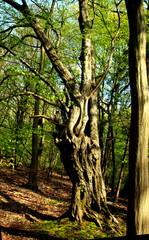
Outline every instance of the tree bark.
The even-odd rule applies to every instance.
[[[115,189],[115,182],[116,172],[116,168],[115,153],[115,145],[114,147],[115,143],[115,140],[113,134],[113,126],[111,126],[111,131],[112,145],[112,160],[113,164],[112,179],[112,187],[111,185],[112,190],[111,188],[112,195],[114,195]]]
[[[88,216],[86,217],[96,220],[100,226],[100,215],[102,207],[105,209],[106,205],[106,194],[105,187],[102,176],[101,172],[100,159],[100,152],[99,143],[91,138],[83,134],[83,136],[74,134],[74,131],[70,136],[70,132],[63,136],[63,138],[56,143],[59,148],[61,153],[61,158],[63,162],[65,168],[73,184],[72,201],[71,207],[70,212],[71,210],[71,216],[78,221],[82,221],[83,216]],[[75,116],[75,108],[71,115]],[[68,128],[64,130],[68,133]],[[70,121],[74,120],[73,116]],[[94,213],[93,209],[96,211]]]
[[[109,123],[107,137],[106,139],[105,150],[102,163],[102,171],[104,179],[105,179],[106,173],[106,169],[107,171],[108,166],[111,156],[111,152],[112,140],[113,142],[111,135],[111,130],[110,121]]]
[[[40,130],[42,135],[39,140],[38,153],[38,160],[39,164],[41,162],[41,158],[44,145],[44,142],[45,136],[43,132],[44,119],[40,119],[39,121],[38,119],[38,125],[39,125],[41,129]],[[39,74],[43,74],[44,69],[45,55],[45,51],[42,45],[41,47],[41,56],[40,65]],[[45,105],[46,103],[44,102],[42,113],[43,116],[45,113]],[[52,4],[54,8],[54,3],[56,1],[53,1],[53,3]]]
[[[101,86],[101,107],[99,103],[99,140],[101,151],[101,162],[103,162],[104,148],[104,143],[103,139],[104,133],[103,135],[104,131],[104,103],[103,105],[104,97],[104,79],[103,82]]]
[[[27,103],[27,98],[22,96],[21,96],[19,101],[18,99],[18,103],[16,115],[16,119],[15,136],[15,146],[14,153],[16,153],[12,155],[14,155],[14,170],[17,170],[17,161],[18,155],[20,155],[19,151],[18,153],[19,148],[19,144],[22,143],[22,139],[19,135],[19,133],[22,127],[24,121],[25,107]]]
[[[39,162],[39,158],[41,157],[42,149],[42,139],[39,139],[38,134],[38,132],[39,118],[34,118],[33,121],[33,125],[32,142],[32,156],[30,170],[29,175],[29,179],[27,185],[27,187],[31,189],[36,191],[38,188],[37,181],[37,177]],[[39,70],[39,74],[41,74],[43,73],[44,65],[44,58],[45,52],[43,46],[41,46],[41,56]],[[40,101],[38,97],[35,97],[34,114],[35,115],[39,115],[39,109]],[[39,90],[39,85],[37,82],[35,89],[36,87],[36,93],[38,96]]]
[[[38,118],[34,118],[33,121],[33,125],[32,142],[32,156],[30,170],[29,175],[29,179],[27,185],[27,187],[31,189],[36,191],[38,188],[37,181],[38,165],[38,132],[37,134],[38,128]],[[39,99],[35,98],[35,103],[34,107],[35,107],[34,113],[35,115],[39,115]]]
[[[144,16],[143,9],[143,0],[125,0],[128,14],[129,22],[130,33],[129,50],[129,66],[130,82],[131,90],[132,106],[131,123],[130,138],[129,161],[129,198],[128,213],[127,232],[128,236],[132,236],[142,234],[149,234],[149,208],[148,173],[148,128],[149,118],[148,114],[149,110],[148,85],[147,81],[146,60],[146,33]]]
[[[127,140],[124,153],[122,161],[121,168],[119,176],[119,178],[116,191],[115,198],[115,202],[118,202],[119,195],[122,181],[123,177],[123,172],[125,164],[126,156],[127,156],[127,152],[129,144],[129,138],[128,136]]]

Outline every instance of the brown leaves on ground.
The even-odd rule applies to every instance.
[[[48,220],[55,219],[59,217],[65,212],[66,212],[70,205],[71,194],[71,190],[72,186],[70,181],[67,176],[63,176],[63,180],[59,174],[54,174],[53,178],[47,179],[47,174],[45,171],[39,172],[38,177],[38,191],[34,192],[28,189],[23,188],[22,186],[27,183],[28,177],[28,169],[23,167],[18,168],[13,174],[12,169],[4,167],[0,171],[0,224],[2,231],[2,240],[10,240],[15,239],[19,240],[21,239],[25,240],[30,239],[41,239],[39,236],[35,236],[31,233],[23,230],[25,226],[29,226],[33,222],[41,222],[44,220]],[[48,237],[50,236],[43,235],[42,239],[52,239]]]
[[[33,222],[36,228],[36,223],[42,223],[46,220],[53,220],[57,219],[62,215],[69,209],[71,197],[72,188],[72,184],[67,176],[63,176],[61,180],[61,176],[57,174],[53,174],[53,178],[48,178],[47,172],[43,171],[39,171],[38,176],[38,190],[37,192],[27,189],[23,187],[28,181],[28,175],[29,169],[22,166],[17,169],[18,170],[13,172],[12,168],[4,167],[0,169],[0,229],[1,231],[0,236],[0,240],[29,240],[33,239],[36,240],[40,239],[42,240],[46,239],[50,240],[51,239],[56,240],[55,235],[48,235],[47,232],[42,232],[38,233],[37,229],[33,229]],[[108,204],[111,212],[113,212],[116,217],[120,222],[124,220],[125,221],[126,216],[127,204],[122,202],[123,198],[119,203],[115,203],[111,202],[111,198],[108,198]]]

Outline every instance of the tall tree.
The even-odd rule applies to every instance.
[[[61,158],[65,168],[73,184],[71,208],[69,212],[71,217],[81,222],[84,216],[93,219],[101,226],[102,215],[106,213],[111,219],[116,220],[111,214],[107,206],[105,185],[103,179],[101,169],[101,158],[98,131],[98,125],[97,90],[100,84],[106,75],[109,69],[111,63],[114,50],[114,41],[119,31],[120,21],[118,25],[118,30],[113,38],[111,34],[111,54],[106,68],[102,76],[98,77],[98,83],[96,83],[95,72],[95,63],[94,48],[92,40],[92,29],[94,25],[95,17],[95,7],[93,1],[91,7],[93,14],[89,12],[89,0],[79,0],[79,24],[81,36],[81,54],[79,58],[81,63],[81,77],[78,79],[71,69],[66,66],[59,56],[60,52],[56,44],[52,43],[52,36],[47,35],[42,28],[38,19],[38,14],[33,13],[30,9],[25,0],[22,0],[22,5],[12,0],[4,0],[3,2],[7,3],[15,9],[22,13],[27,23],[34,31],[38,39],[41,43],[56,72],[58,78],[60,78],[63,85],[64,86],[65,102],[61,100],[61,96],[57,99],[57,103],[53,104],[61,110],[60,115],[63,121],[62,125],[57,116],[53,121],[57,127],[57,132],[53,134],[56,143],[61,153]],[[51,88],[53,92],[57,95],[56,88],[42,77],[40,76]],[[53,30],[53,24],[48,17],[46,22]],[[60,37],[56,30],[54,30],[57,36],[57,44]],[[36,74],[29,65],[27,66]],[[40,116],[33,116],[38,118]]]
[[[148,83],[147,82],[146,59],[146,31],[144,15],[143,4],[143,0],[125,0],[128,14],[130,34],[129,45],[129,69],[131,90],[132,106],[130,138],[129,165],[129,194],[128,217],[128,221],[127,234],[132,236],[142,234],[149,234],[149,208],[148,201],[149,203],[148,170],[148,134],[149,114],[148,116],[149,108]]]
[[[38,118],[34,118],[33,121],[33,125],[32,142],[32,156],[30,170],[29,175],[29,179],[27,184],[26,185],[27,187],[36,191],[38,188],[37,181],[37,177],[39,161],[39,155],[38,157],[39,149],[39,143],[38,130],[39,120]],[[41,57],[40,61],[39,74],[41,74],[43,73],[44,65],[44,50],[42,46],[41,47]],[[39,115],[39,112],[40,102],[39,98],[35,97],[34,112],[35,115]],[[38,83],[37,83],[35,87],[36,88],[35,93],[38,94],[39,94],[39,89],[40,87]]]

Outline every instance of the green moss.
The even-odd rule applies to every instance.
[[[30,230],[40,234],[49,234],[49,236],[52,236],[57,237],[63,239],[74,240],[93,239],[107,237],[120,236],[125,235],[125,225],[124,223],[124,227],[119,230],[119,235],[114,229],[114,224],[113,226],[113,230],[104,225],[102,231],[99,227],[98,228],[94,222],[83,221],[83,223],[81,224],[67,220],[62,222],[58,220],[52,220],[50,221],[45,221],[42,223],[35,223],[31,224],[30,229]]]

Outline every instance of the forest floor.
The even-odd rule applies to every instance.
[[[28,175],[28,169],[23,167],[18,167],[18,170],[13,172],[11,168],[5,167],[0,169],[0,216],[1,240],[28,240],[35,239],[33,240],[44,239],[72,239],[90,239],[102,237],[113,236],[120,236],[125,235],[126,223],[127,201],[126,199],[122,199],[117,203],[109,202],[110,209],[114,214],[120,223],[116,226],[108,229],[101,229],[91,222],[85,221],[80,225],[74,222],[73,223],[68,220],[59,220],[59,217],[69,209],[71,198],[71,192],[72,186],[69,178],[65,175],[61,180],[61,176],[55,173],[52,178],[47,179],[47,173],[41,170],[38,174],[38,191],[36,192],[23,188],[22,186],[27,183]]]

